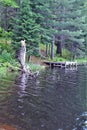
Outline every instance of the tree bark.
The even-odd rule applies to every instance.
[[[73,61],[75,58],[75,54],[74,45],[75,44],[71,43],[70,54],[70,61]]]
[[[25,40],[21,40],[21,46],[20,55],[20,59],[21,69],[24,71],[22,72],[26,72],[26,66],[25,62],[26,58],[26,47]]]
[[[49,43],[49,57],[51,53],[51,45]]]
[[[57,48],[56,53],[57,54],[61,56],[62,56],[62,42],[60,38],[59,39],[56,44]]]
[[[54,46],[55,40],[55,36],[53,36],[53,38],[51,46],[51,59],[54,59]]]
[[[57,44],[57,54],[60,54],[58,55],[62,56],[62,50],[64,43],[65,39],[63,34],[62,33],[59,37],[58,41],[59,39],[59,42]],[[64,28],[64,20],[65,20],[63,16],[61,19],[61,23],[62,27],[61,25],[60,29],[61,33]],[[63,6],[61,6],[61,12],[60,13],[64,15],[65,15],[65,7]]]
[[[46,57],[48,57],[48,43],[46,43]]]

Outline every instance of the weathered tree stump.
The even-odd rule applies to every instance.
[[[28,69],[26,66],[26,45],[25,40],[21,40],[21,47],[19,59],[21,67],[21,71],[25,73],[30,73],[29,67]]]
[[[21,66],[21,69],[20,69],[22,73],[25,73],[32,77],[36,77],[39,73],[35,72],[36,73],[32,73],[30,69],[26,64],[26,45],[25,40],[21,40],[21,47],[20,51],[19,62]]]

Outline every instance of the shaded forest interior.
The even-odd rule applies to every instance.
[[[7,60],[9,62],[14,59],[18,57],[19,52],[20,48],[20,41],[25,39],[26,40],[27,52],[27,59],[29,60],[31,55],[32,56],[38,56],[43,58],[50,57],[53,59],[56,57],[58,58],[59,57],[63,58],[67,60],[73,60],[77,58],[84,58],[86,57],[87,45],[87,1],[85,0],[55,0],[42,0],[44,1],[38,0],[1,0],[0,3],[0,50],[1,58],[0,62],[3,62]]]

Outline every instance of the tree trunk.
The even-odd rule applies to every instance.
[[[21,5],[22,4],[22,0],[18,0],[18,4]]]
[[[2,26],[1,21],[2,23],[2,16],[3,8],[1,2],[0,4],[0,28]]]
[[[5,14],[4,23],[4,27],[5,31],[8,31],[8,7],[5,7]],[[6,33],[5,38],[6,44],[7,42],[8,37]]]
[[[20,56],[20,60],[21,68],[23,71],[24,72],[26,72],[26,67],[25,63],[26,57],[26,47],[25,40],[23,40],[22,39],[21,44]]]
[[[28,58],[28,62],[30,62],[31,56],[29,54]]]
[[[51,46],[51,59],[54,59],[54,46],[55,40],[55,36],[53,36],[53,38]]]
[[[57,46],[56,54],[60,55],[61,57],[62,55],[62,41],[59,37],[59,41],[58,39],[56,46]]]
[[[70,54],[70,61],[73,61],[74,59],[73,47],[73,43],[71,43]]]
[[[64,41],[64,35],[62,34],[59,36],[59,42],[57,44],[57,55],[58,53],[61,57],[62,55],[62,48],[64,44],[65,39]],[[62,33],[62,31],[64,28],[63,29],[64,23],[65,18],[63,16],[61,19],[61,25],[62,25],[60,29],[61,33]],[[60,13],[64,15],[65,15],[65,7],[63,6],[61,6],[61,12]]]
[[[46,43],[46,57],[48,57],[48,43]]]
[[[51,52],[51,47],[49,43],[49,57]]]

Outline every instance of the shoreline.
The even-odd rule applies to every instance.
[[[1,73],[0,73],[2,75],[3,73],[6,73],[6,72],[19,72],[19,69],[20,67],[19,67],[19,63],[17,63],[15,62],[14,66],[13,64],[6,62],[5,63],[0,63],[0,71]],[[40,71],[41,69],[44,69],[48,65],[44,64],[44,60],[40,62],[42,62],[42,64],[39,63],[38,64],[37,63],[35,64],[35,63],[29,63],[29,64],[27,64],[31,70],[32,72],[35,72],[35,71]],[[87,65],[87,62],[79,62],[77,61],[77,66],[86,66]],[[64,61],[61,61],[61,62],[64,62]],[[51,61],[50,61],[51,62]],[[15,65],[16,64],[16,65]]]

